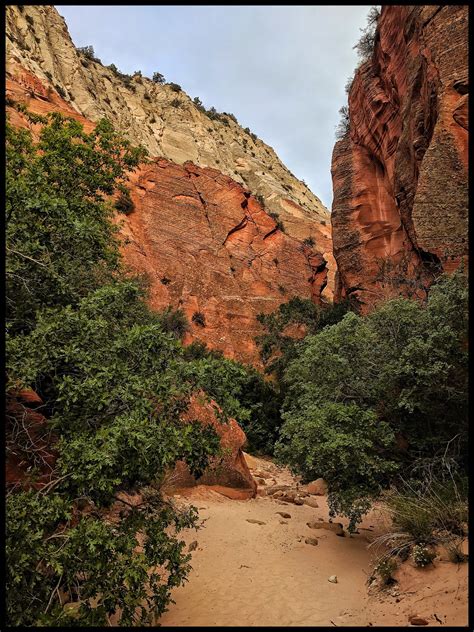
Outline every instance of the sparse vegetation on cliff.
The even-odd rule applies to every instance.
[[[358,42],[354,46],[361,61],[364,62],[368,60],[372,55],[374,50],[376,34],[377,23],[380,16],[380,11],[377,6],[372,6],[367,17],[367,25],[364,29],[360,29],[362,34]]]

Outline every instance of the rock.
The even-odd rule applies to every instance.
[[[304,500],[301,497],[297,496],[293,499],[293,503],[300,506],[304,504]]]
[[[439,12],[438,7],[425,5],[409,6],[392,5],[384,8],[378,22],[376,45],[371,59],[357,70],[349,93],[350,133],[336,143],[331,160],[334,196],[331,219],[333,228],[334,253],[338,269],[336,295],[340,300],[352,287],[351,297],[360,300],[363,311],[367,312],[377,302],[413,291],[411,281],[419,284],[419,295],[422,299],[433,278],[425,261],[435,261],[441,272],[453,272],[468,255],[467,179],[468,175],[467,85],[468,81],[468,5],[450,5]]]
[[[313,546],[317,546],[318,544],[319,543],[317,538],[316,538],[309,537],[305,538],[305,543]]]
[[[283,512],[276,512],[277,515],[279,515],[284,518],[291,518],[291,515],[289,513]]]
[[[190,487],[197,485],[215,486],[217,491],[231,497],[245,498],[256,497],[257,486],[243,457],[242,448],[246,441],[245,433],[234,419],[230,419],[228,423],[220,422],[216,413],[219,409],[215,402],[207,402],[203,394],[197,393],[191,397],[188,408],[182,416],[183,423],[198,420],[205,426],[212,426],[220,437],[221,447],[227,452],[224,456],[211,458],[209,466],[198,480],[192,476],[186,463],[179,460],[172,471],[168,472],[163,485],[164,491]],[[237,496],[233,494],[234,488],[238,492]],[[216,463],[220,467],[213,467]],[[227,487],[229,492],[225,493]]]
[[[312,529],[323,529],[328,530],[333,532],[337,535],[342,536],[344,535],[343,525],[340,523],[334,523],[322,521],[322,522],[317,521],[307,522],[307,526]]]
[[[194,551],[198,546],[198,542],[196,540],[192,542],[191,542],[188,547],[188,552]]]
[[[334,583],[338,583],[338,580],[336,575],[333,575],[328,578],[328,580],[329,582]]]
[[[246,519],[246,521],[252,524],[265,525],[266,523],[262,521],[255,519]]]
[[[24,11],[36,26],[31,28],[17,7],[10,7],[7,13],[7,90],[22,102],[29,91],[28,106],[35,112],[59,111],[79,117],[90,117],[89,125],[103,117],[113,119],[118,131],[126,132],[131,142],[143,144],[150,152],[151,162],[134,175],[131,193],[136,209],[124,221],[124,236],[132,238],[133,244],[124,246],[124,257],[138,272],[151,272],[151,306],[156,309],[181,301],[192,325],[187,340],[199,339],[241,361],[258,364],[260,360],[254,337],[263,332],[255,316],[263,310],[271,312],[288,299],[278,286],[297,295],[318,301],[332,296],[335,271],[331,237],[330,214],[317,197],[282,164],[271,147],[258,140],[246,149],[248,134],[235,121],[212,121],[192,104],[184,93],[180,96],[182,107],[174,108],[169,105],[178,96],[166,85],[154,84],[145,77],[130,90],[108,67],[91,63],[86,70],[69,35],[64,21],[53,6],[41,7],[30,6]],[[56,84],[69,93],[68,102],[61,98],[44,77],[45,72],[52,73]],[[190,319],[194,311],[202,311],[206,318],[206,327],[195,326]],[[286,231],[279,230],[269,212],[278,213]],[[255,193],[264,196],[265,209],[254,198]],[[311,234],[315,244],[310,247],[302,243]],[[35,61],[26,50],[35,48]],[[160,280],[165,277],[172,281],[165,286]],[[14,125],[23,119],[17,112]]]
[[[270,495],[278,496],[276,495],[282,496],[286,490],[290,489],[290,485],[274,485],[267,488],[267,493]]]
[[[306,487],[308,493],[314,495],[323,495],[327,494],[327,483],[321,478],[319,478],[314,481],[309,483]]]
[[[409,617],[409,623],[413,625],[422,626],[428,625],[429,624],[427,620],[421,617],[417,616],[413,616]]]
[[[266,485],[266,483],[265,479],[261,478],[257,478],[257,483],[261,485]]]
[[[289,523],[283,520],[280,520],[279,523],[282,524],[287,524]]]
[[[314,499],[309,497],[308,498],[304,498],[304,504],[309,506],[313,508],[318,508],[319,506],[318,502]]]

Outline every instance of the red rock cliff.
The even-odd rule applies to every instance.
[[[131,175],[130,188],[135,208],[129,216],[118,214],[117,219],[122,225],[124,260],[134,272],[147,274],[150,281],[150,303],[152,308],[163,309],[169,306],[183,309],[191,325],[185,341],[200,340],[229,357],[259,365],[259,354],[254,339],[263,329],[256,319],[258,313],[275,311],[281,303],[295,296],[310,298],[317,304],[327,283],[327,262],[317,248],[306,245],[303,238],[292,237],[279,229],[275,221],[247,189],[216,169],[199,167],[190,162],[179,165],[163,158],[156,158]],[[24,103],[31,112],[43,114],[54,110],[78,119],[89,132],[95,124],[74,111],[59,95],[22,67],[16,66],[7,83],[7,112],[12,125],[31,127],[34,133],[37,127],[13,107],[14,102]],[[195,314],[202,314],[203,321],[192,321]]]
[[[332,166],[334,196],[332,214],[334,253],[338,268],[337,299],[350,294],[358,299],[366,309],[380,298],[398,294],[409,295],[430,284],[436,271],[453,271],[467,255],[467,210],[468,71],[467,6],[383,6],[378,23],[373,56],[357,70],[349,95],[349,131],[334,147]]]

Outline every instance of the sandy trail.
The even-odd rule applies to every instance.
[[[339,537],[331,531],[310,529],[305,523],[319,519],[328,520],[328,511],[325,496],[312,496],[319,504],[318,508],[288,504],[264,495],[247,501],[231,500],[208,488],[201,486],[184,491],[176,497],[177,503],[197,505],[204,524],[202,529],[185,533],[182,538],[189,544],[197,539],[198,547],[192,554],[192,570],[187,584],[173,591],[175,602],[159,621],[162,626],[343,626],[392,625],[407,626],[409,616],[416,615],[425,618],[429,625],[467,625],[467,564],[459,565],[438,559],[432,569],[416,569],[407,561],[396,575],[400,582],[394,587],[372,596],[367,593],[366,579],[371,570],[374,552],[366,546],[374,536],[383,531],[383,516],[377,510],[367,516],[354,537]],[[269,461],[246,456],[251,470],[265,473],[267,484],[295,484],[295,480],[286,469],[279,468]],[[304,543],[307,537],[317,538],[318,546]],[[338,584],[327,581],[332,574],[337,576]],[[292,518],[285,519],[276,512],[287,512]],[[247,519],[262,521],[266,524],[249,523]]]

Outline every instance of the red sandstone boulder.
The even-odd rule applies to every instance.
[[[192,397],[188,410],[183,416],[183,421],[188,422],[197,419],[204,425],[212,425],[220,437],[223,455],[214,457],[203,475],[196,480],[184,461],[178,461],[173,471],[167,474],[163,487],[165,491],[202,485],[206,485],[227,496],[242,499],[256,496],[257,486],[244,459],[242,448],[246,441],[245,434],[236,421],[231,419],[226,423],[219,421],[216,412],[218,408],[214,401],[206,401],[204,395],[196,395]],[[227,493],[225,488],[232,488],[237,490],[239,494]]]

